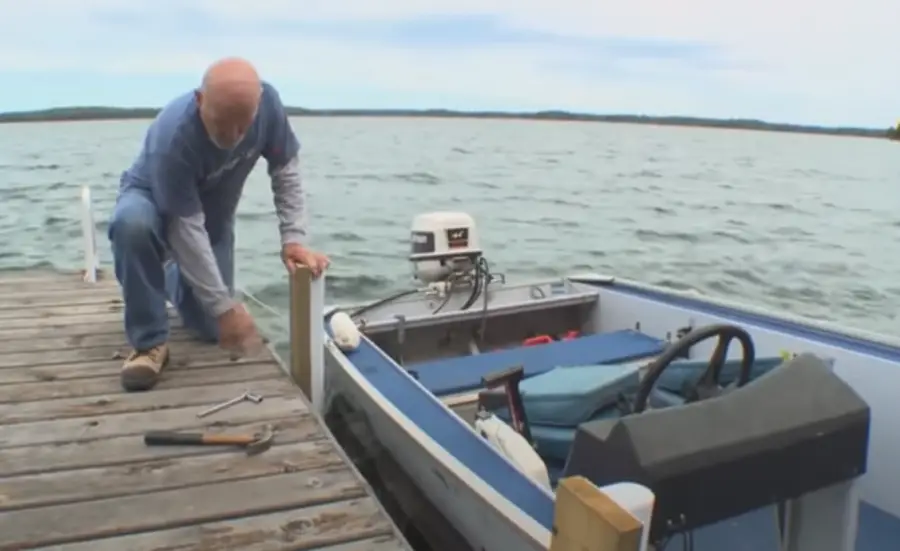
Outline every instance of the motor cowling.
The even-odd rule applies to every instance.
[[[460,212],[431,212],[418,215],[413,219],[411,230],[411,250],[409,258],[412,265],[414,278],[425,283],[432,283],[446,280],[453,272],[467,272],[473,270],[477,261],[482,256],[477,229],[474,219],[470,215]]]

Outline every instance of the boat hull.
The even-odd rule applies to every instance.
[[[867,401],[872,410],[868,473],[856,484],[861,498],[857,551],[885,550],[900,538],[900,479],[893,474],[893,465],[900,463],[900,443],[891,430],[900,411],[900,378],[895,377],[900,365],[900,346],[828,328],[817,324],[704,298],[607,278],[583,277],[569,279],[569,284],[599,292],[599,305],[589,325],[604,332],[639,328],[641,332],[660,338],[678,334],[686,328],[722,323],[738,324],[751,333],[759,356],[811,353],[832,362],[833,369]],[[374,437],[387,449],[428,498],[475,550],[548,549],[552,521],[547,515],[525,514],[508,492],[496,491],[496,483],[472,472],[477,469],[449,445],[441,445],[420,428],[417,420],[406,414],[376,388],[345,355],[330,344],[326,348],[326,395],[344,397],[367,418]],[[698,531],[695,537],[695,551],[709,551],[726,548],[736,551],[765,551],[778,549],[778,537],[773,508],[766,508]],[[715,342],[703,343],[691,351],[694,358],[709,357]],[[840,527],[834,527],[836,540]]]

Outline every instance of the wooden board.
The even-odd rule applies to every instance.
[[[37,474],[54,471],[128,464],[145,460],[170,458],[221,452],[218,448],[177,446],[147,448],[140,435],[122,435],[98,440],[87,443],[82,441],[56,442],[42,445],[26,446],[5,449],[0,457],[0,471],[4,476]],[[276,442],[280,444],[326,438],[316,420],[311,415],[297,415],[286,418],[265,419],[265,424],[272,425],[277,434]],[[206,428],[207,433],[241,433],[258,431],[261,425],[259,420],[222,423]],[[199,430],[202,426],[198,421],[195,425],[183,426],[179,430]]]
[[[11,377],[14,384],[3,384],[4,379],[0,376],[0,404],[27,402],[42,400],[52,400],[101,395],[121,392],[118,363],[109,365],[104,364],[107,371],[74,384],[68,380],[55,380],[43,382],[34,382],[34,377],[29,374],[30,370],[26,368],[10,369],[2,373]],[[183,368],[165,370],[155,390],[164,390],[174,388],[200,387],[218,384],[259,381],[283,377],[282,373],[272,370],[271,362],[248,362],[228,366],[212,365],[201,368],[187,369]]]
[[[395,551],[403,548],[371,498],[362,498],[315,506],[294,511],[208,523],[197,526],[171,529],[149,533],[53,547],[54,551],[205,551],[225,549],[240,549],[244,551],[281,551],[301,549],[321,549],[325,551]],[[349,540],[358,540],[341,544]]]
[[[58,330],[33,330],[30,334],[24,331],[16,335],[7,335],[7,339],[0,339],[0,354],[19,352],[33,352],[51,350],[85,348],[98,348],[103,347],[112,350],[123,346],[122,329],[122,320],[93,325],[89,328],[92,333],[85,335],[83,329],[73,335],[60,334]],[[170,332],[169,342],[181,342],[195,339],[189,332],[177,328]]]
[[[83,291],[94,293],[108,292],[118,288],[118,284],[111,270],[101,272],[97,282],[93,283],[84,282],[81,272],[73,272],[63,273],[51,271],[41,271],[25,270],[23,271],[5,271],[0,274],[0,295],[12,294],[20,292],[25,293],[30,292],[35,293],[43,291]]]
[[[122,331],[122,307],[115,280],[86,285],[73,275],[0,275],[0,551],[41,548],[67,551],[158,550],[278,550],[326,547],[334,551],[396,551],[410,548],[309,405],[268,350],[262,357],[235,360],[212,344],[197,342],[172,319],[171,360],[155,390],[128,394],[120,388],[119,371],[128,349]],[[268,426],[276,432],[272,448],[252,457],[237,447],[187,446],[146,447],[142,435],[151,429],[253,435]],[[244,402],[204,418],[196,417],[202,410],[247,391],[263,395],[261,404]]]
[[[118,375],[122,366],[123,360],[119,359],[110,359],[101,361],[73,364],[54,364],[44,365],[40,364],[28,367],[12,367],[5,370],[0,363],[0,385],[39,381],[43,382],[93,378],[114,375]],[[237,361],[224,362],[215,360],[209,361],[202,357],[188,357],[172,357],[170,365],[162,374],[163,381],[169,377],[176,377],[189,372],[195,372],[210,368],[216,368],[243,369],[244,366],[262,361],[257,358],[242,359]]]
[[[23,307],[10,307],[0,308],[0,320],[9,320],[35,318],[51,318],[81,316],[89,317],[100,314],[117,313],[121,314],[125,307],[120,299],[102,299],[89,304],[79,304],[71,305],[48,303]]]
[[[114,289],[110,289],[110,293],[90,293],[84,294],[74,293],[69,290],[48,290],[37,292],[22,292],[7,294],[0,294],[0,309],[11,311],[23,311],[31,308],[45,306],[69,306],[103,304],[121,304],[122,300]]]
[[[248,516],[365,496],[365,489],[348,468],[341,466],[283,473],[249,480],[233,480],[218,484],[209,484],[129,496],[94,500],[87,503],[74,503],[9,511],[0,515],[0,551],[72,542],[91,537],[104,537],[151,530],[159,530],[225,519],[236,516]]]
[[[110,345],[85,348],[69,347],[54,349],[41,349],[21,351],[21,344],[18,351],[6,351],[0,342],[0,355],[3,359],[0,368],[22,367],[42,365],[75,364],[99,362],[106,360],[117,360],[120,364],[131,350],[125,342],[120,342],[118,346]],[[231,360],[230,354],[216,346],[211,346],[207,343],[188,340],[169,343],[170,361],[175,365],[188,361],[223,364],[241,360]]]
[[[0,334],[0,342],[17,341],[25,342],[64,337],[71,340],[73,345],[79,344],[79,339],[87,339],[100,336],[105,339],[110,335],[114,335],[122,339],[123,324],[121,315],[101,322],[93,322],[88,332],[82,323],[51,322],[36,326],[6,327]]]
[[[4,318],[0,318],[0,329],[4,334],[9,330],[52,328],[58,328],[64,326],[83,325],[116,322],[121,323],[123,312],[104,309],[94,311],[81,314],[71,314],[55,316],[50,314],[33,317],[22,317],[16,316]],[[174,321],[177,317],[174,311],[170,311],[170,319]]]
[[[103,395],[44,401],[23,402],[10,404],[0,404],[0,424],[9,425],[29,422],[100,416],[113,419],[115,414],[152,412],[166,410],[192,409],[197,414],[211,405],[226,401],[240,395],[251,387],[245,382],[235,383],[218,383],[210,386],[163,389],[157,389],[153,392],[127,394],[120,391]],[[295,387],[288,379],[280,377],[252,383],[252,391],[264,398],[264,402],[276,398],[285,398],[295,395]],[[258,408],[260,404],[245,402],[234,405],[231,410]]]
[[[552,538],[549,551],[639,551],[643,529],[640,521],[584,477],[576,476],[562,479],[557,487]]]

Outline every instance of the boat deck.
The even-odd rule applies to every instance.
[[[119,368],[128,349],[122,331],[122,305],[117,284],[110,274],[97,284],[83,283],[79,275],[21,272],[0,277],[0,550],[55,549],[62,551],[237,550],[250,551],[322,548],[334,551],[396,551],[410,548],[300,391],[285,374],[274,355],[234,361],[214,345],[196,342],[173,322],[170,363],[154,391],[127,394],[120,389]],[[146,447],[142,433],[153,430],[255,433],[270,424],[277,431],[272,448],[254,457],[231,447],[176,446]],[[246,402],[200,419],[196,413],[246,391],[265,396],[260,404]]]

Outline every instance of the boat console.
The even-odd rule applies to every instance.
[[[665,537],[669,532],[678,532],[718,522],[768,505],[782,503],[855,478],[866,472],[870,411],[865,401],[821,360],[811,355],[799,356],[748,385],[731,391],[727,396],[617,418],[583,423],[578,429],[565,470],[565,476],[582,475],[601,486],[625,480],[646,485],[657,494],[651,529],[651,542]]]

